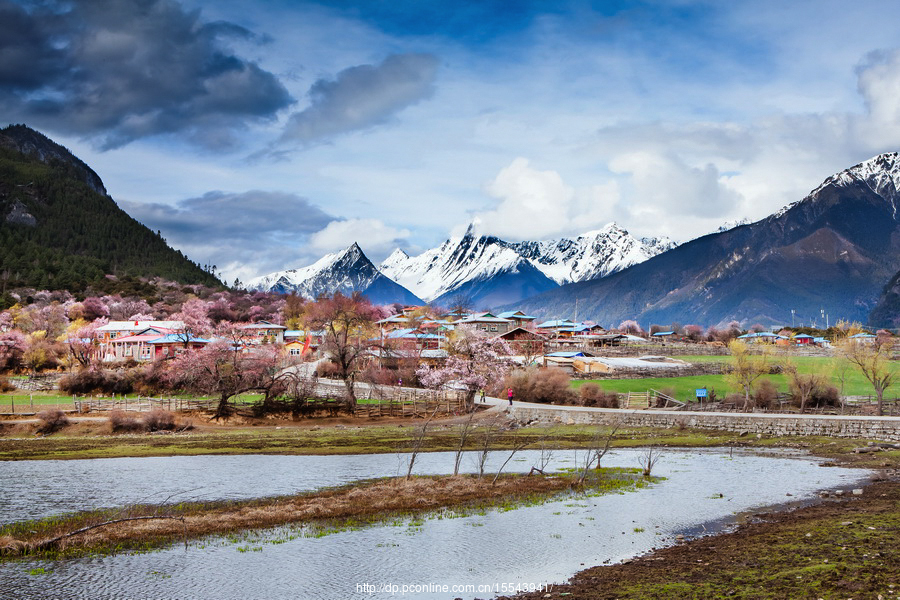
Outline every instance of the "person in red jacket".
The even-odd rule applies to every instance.
[[[509,404],[511,406],[512,406],[514,393],[512,388],[508,388],[507,393]]]

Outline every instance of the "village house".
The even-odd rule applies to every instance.
[[[385,331],[391,331],[397,329],[407,328],[410,323],[410,318],[402,314],[398,314],[376,321],[376,325],[380,327]]]
[[[395,330],[386,333],[382,338],[382,345],[402,349],[410,349],[431,350],[438,349],[447,338],[439,334],[426,332],[420,329],[407,328]]]
[[[111,321],[104,325],[97,328],[96,332],[99,349],[99,355],[103,361],[116,360],[115,349],[110,345],[112,341],[123,337],[132,336],[151,328],[152,328],[161,334],[184,330],[184,325],[183,321],[150,321],[131,320],[127,321]]]
[[[287,329],[287,327],[269,322],[269,321],[262,320],[255,323],[240,325],[239,327],[244,333],[246,337],[245,341],[249,344],[275,343],[280,344],[284,343],[284,333]]]
[[[513,328],[513,321],[508,319],[500,318],[488,312],[471,315],[455,323],[456,325],[473,327],[476,329],[490,333],[500,334],[505,333]]]
[[[543,356],[546,351],[547,340],[546,336],[538,332],[521,327],[517,327],[507,332],[495,336],[506,341],[515,355],[520,356],[526,359]]]
[[[201,349],[211,341],[182,332],[175,331],[160,327],[149,327],[133,335],[118,337],[108,342],[108,352],[105,357],[105,361],[132,360],[141,362],[161,358],[174,357],[188,350]]]
[[[308,353],[316,354],[319,348],[324,342],[325,331],[318,330],[306,331],[300,330],[286,330],[284,333],[284,351],[287,356],[296,357],[302,356]]]
[[[569,319],[563,319],[561,320],[553,320],[545,321],[536,325],[536,330],[542,333],[557,336],[561,334],[561,332],[571,332],[572,328],[577,324]]]
[[[518,328],[527,328],[537,319],[535,317],[527,315],[519,310],[514,311],[506,311],[497,315],[498,318],[506,319],[512,321],[511,329]]]
[[[167,334],[146,343],[152,348],[153,357],[157,359],[175,357],[189,351],[201,350],[212,341],[210,340],[187,334],[174,333],[176,334]]]

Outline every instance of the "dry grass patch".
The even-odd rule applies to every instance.
[[[462,507],[480,508],[523,499],[545,498],[572,487],[572,477],[505,475],[492,484],[490,478],[480,479],[472,476],[403,478],[377,481],[295,496],[237,502],[185,503],[172,506],[133,506],[124,511],[101,511],[6,526],[0,529],[0,549],[7,555],[59,556],[124,548],[143,548],[212,535],[301,523],[373,522],[398,516],[416,514],[441,508]],[[87,526],[93,528],[69,537],[59,537]],[[626,485],[632,482],[631,475],[623,478],[620,474],[615,476]]]

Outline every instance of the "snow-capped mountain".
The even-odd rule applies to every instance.
[[[728,231],[737,227],[749,224],[751,221],[745,217],[740,219],[726,222],[717,229],[716,232],[717,233]]]
[[[285,293],[295,292],[299,295],[312,299],[322,295],[329,295],[338,291],[346,295],[359,291],[368,297],[375,304],[399,303],[404,304],[422,304],[421,299],[393,281],[385,277],[366,256],[357,244],[354,243],[344,251],[327,255],[305,268],[280,271],[250,280],[245,285],[247,289]]]
[[[745,323],[782,324],[791,322],[792,316],[810,323],[827,310],[832,322],[841,319],[882,324],[895,323],[896,307],[890,295],[900,289],[894,278],[900,270],[900,153],[883,154],[830,176],[804,198],[759,221],[698,238],[612,276],[559,288],[516,304],[516,308],[541,318],[560,318],[573,314],[577,302],[578,314],[602,323],[617,323],[630,318],[646,323],[682,323],[717,324],[735,320]],[[883,302],[873,311],[880,296]]]
[[[583,234],[574,239],[564,238],[558,240],[535,242],[522,242],[508,245],[521,256],[528,259],[541,271],[560,285],[603,277],[638,263],[676,246],[674,242],[667,238],[647,238],[637,239],[615,223],[609,223],[601,229]]]
[[[436,248],[430,249],[415,257],[410,257],[400,249],[393,253],[378,267],[386,276],[430,302],[447,303],[456,297],[465,298],[479,307],[510,302],[554,288],[558,285],[545,275],[528,260],[520,255],[504,241],[490,236],[476,236],[472,225],[461,238],[451,238]]]
[[[478,306],[493,306],[503,296],[506,302],[512,302],[566,283],[602,277],[636,264],[675,246],[673,242],[665,238],[646,238],[638,240],[613,222],[601,229],[573,238],[544,241],[507,242],[492,236],[478,236],[471,225],[463,237],[449,239],[440,246],[413,257],[398,249],[378,267],[388,277],[429,301],[441,302],[455,296],[466,296]]]

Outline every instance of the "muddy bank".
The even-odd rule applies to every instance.
[[[879,476],[859,494],[832,495],[813,505],[782,512],[753,514],[732,532],[688,541],[615,565],[589,568],[576,574],[567,585],[555,585],[549,593],[517,595],[517,600],[565,597],[593,600],[620,598],[660,599],[683,598],[900,598],[900,548],[896,543],[900,528],[900,453],[893,451],[872,455],[846,454],[840,462],[881,468]]]

